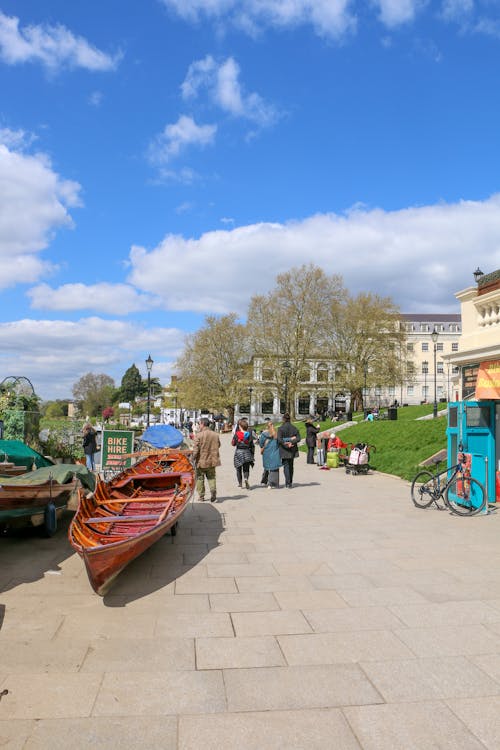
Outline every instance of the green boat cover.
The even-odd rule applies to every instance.
[[[0,477],[0,486],[24,485],[37,485],[46,482],[51,478],[56,482],[60,484],[69,483],[76,476],[84,487],[92,492],[95,490],[96,482],[94,474],[81,464],[56,464],[37,469],[15,477]]]
[[[39,468],[52,465],[51,461],[38,452],[32,449],[20,440],[0,440],[0,461],[7,461],[19,466],[27,465],[29,470],[34,463]]]

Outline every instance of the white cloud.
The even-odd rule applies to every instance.
[[[390,29],[413,21],[417,13],[422,7],[424,3],[420,0],[375,0],[375,6],[379,8],[379,17],[381,22]]]
[[[90,372],[107,374],[114,378],[117,386],[128,367],[134,362],[145,376],[144,361],[150,352],[155,360],[153,373],[165,382],[183,345],[185,333],[175,328],[158,328],[147,329],[133,323],[90,317],[73,322],[63,321],[25,319],[10,323],[0,323],[0,370],[5,373],[24,376],[30,378],[37,394],[45,398],[71,398],[72,387],[82,375]]]
[[[32,25],[19,29],[19,20],[16,16],[9,17],[0,11],[0,59],[7,64],[12,65],[30,62],[39,62],[52,72],[64,67],[75,68],[82,68],[92,71],[110,71],[116,68],[121,57],[120,53],[113,56],[101,51],[92,45],[82,37],[76,36],[63,25]]]
[[[247,119],[261,126],[272,125],[278,118],[278,111],[271,105],[267,104],[258,93],[245,93],[239,80],[240,74],[240,68],[237,62],[231,56],[219,65],[212,56],[208,55],[203,59],[193,62],[189,67],[186,77],[181,87],[183,99],[191,99],[198,96],[201,88],[207,88],[212,101],[224,111],[235,117]]]
[[[194,119],[185,115],[181,115],[176,123],[166,125],[162,133],[158,135],[150,145],[149,150],[149,157],[152,164],[159,166],[168,164],[191,146],[204,147],[214,142],[217,129],[217,125],[196,125]]]
[[[442,6],[442,14],[445,19],[449,21],[460,21],[474,11],[474,0],[444,0]]]
[[[0,289],[19,283],[34,283],[40,278],[41,274],[50,270],[50,265],[41,261],[37,254],[47,246],[54,232],[61,227],[72,227],[72,220],[67,209],[80,205],[79,198],[80,187],[76,182],[65,180],[54,171],[47,155],[41,153],[32,155],[10,149],[0,142]]]
[[[88,100],[88,101],[91,106],[98,107],[101,105],[103,99],[103,95],[101,91],[94,91],[89,95]]]
[[[13,150],[22,150],[28,147],[36,140],[36,136],[21,129],[15,130],[6,127],[4,128],[0,128],[0,143]]]
[[[41,284],[29,290],[27,294],[31,299],[31,306],[36,309],[65,311],[74,310],[91,310],[112,315],[126,315],[133,312],[148,310],[160,306],[160,301],[148,295],[138,293],[134,288],[126,284],[99,283],[92,285],[86,285],[81,283],[63,284],[55,290],[46,284]]]
[[[195,22],[208,18],[234,25],[251,34],[256,34],[267,27],[284,28],[311,24],[318,35],[337,38],[355,29],[356,23],[349,10],[349,0],[162,0],[163,4],[187,21]]]
[[[310,261],[333,273],[340,273],[351,292],[371,291],[392,297],[404,311],[444,311],[456,308],[454,292],[472,283],[472,271],[479,264],[484,269],[500,267],[500,194],[483,202],[463,201],[458,203],[419,207],[390,212],[358,207],[342,215],[330,214],[313,216],[304,220],[282,224],[265,223],[204,233],[198,240],[169,235],[152,251],[134,245],[130,252],[131,270],[128,281],[138,288],[162,298],[168,310],[226,313],[232,310],[244,315],[250,297],[273,287],[277,273]],[[185,278],[190,280],[190,295],[184,294]]]

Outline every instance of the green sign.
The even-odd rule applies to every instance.
[[[133,450],[134,431],[112,430],[104,430],[102,437],[102,469],[121,469],[131,466],[132,460],[130,456]]]

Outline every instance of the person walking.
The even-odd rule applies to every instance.
[[[199,424],[199,428],[193,439],[193,450],[192,455],[196,468],[196,487],[198,494],[198,498],[201,502],[205,500],[205,476],[210,490],[210,502],[216,502],[216,467],[221,465],[220,454],[220,439],[218,434],[210,429],[210,420],[207,418],[201,418]]]
[[[314,453],[317,439],[317,435],[320,430],[320,425],[314,425],[314,417],[311,414],[306,420],[306,444],[308,449],[307,452],[307,464],[315,464]]]
[[[270,420],[266,428],[261,434],[259,438],[259,443],[261,450],[263,465],[263,476],[260,484],[266,484],[269,489],[279,488],[279,470],[282,465],[282,461],[279,448],[275,426]]]
[[[277,438],[284,471],[285,481],[285,487],[289,489],[292,488],[293,483],[294,467],[293,462],[298,454],[298,444],[300,440],[300,435],[298,429],[291,422],[289,413],[283,414],[283,423],[279,428],[277,434]]]
[[[94,456],[97,451],[97,445],[96,432],[91,423],[87,422],[83,428],[83,449],[86,461],[86,466],[89,471],[95,471],[95,467]]]
[[[246,489],[250,489],[249,478],[250,467],[254,466],[254,451],[255,449],[252,431],[249,430],[249,424],[247,418],[243,418],[239,420],[231,442],[235,448],[234,459],[234,465],[236,470],[238,486],[242,488],[244,479]]]

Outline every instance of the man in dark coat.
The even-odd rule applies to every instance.
[[[298,453],[298,444],[300,441],[300,434],[297,428],[290,422],[290,414],[285,413],[283,417],[283,424],[278,428],[277,438],[284,471],[285,481],[285,488],[292,488],[294,469],[293,462]]]

